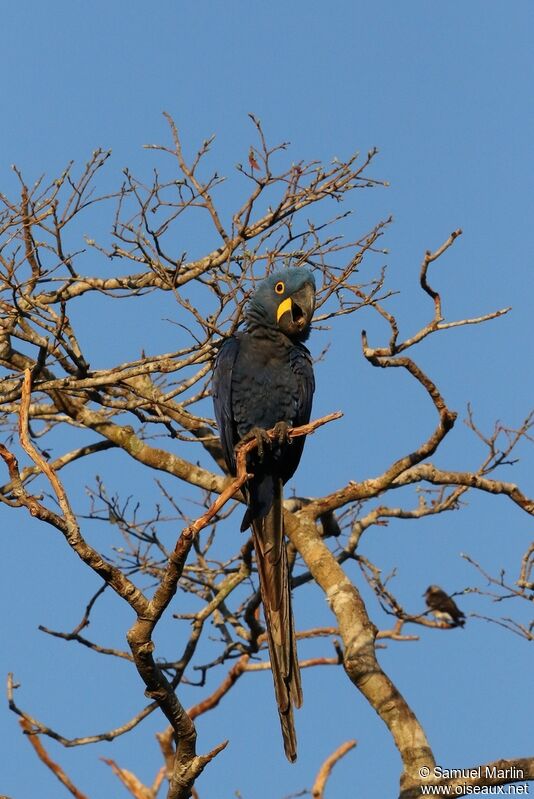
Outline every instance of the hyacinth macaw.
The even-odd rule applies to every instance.
[[[243,489],[248,506],[240,529],[246,530],[251,524],[265,618],[272,671],[286,755],[292,763],[296,758],[296,739],[292,707],[301,707],[302,693],[291,604],[289,577],[283,533],[282,487],[293,475],[299,463],[305,438],[288,439],[288,428],[305,424],[310,420],[314,382],[311,356],[303,343],[307,339],[315,306],[315,283],[312,273],[304,268],[289,268],[263,279],[246,308],[246,329],[225,340],[216,359],[213,381],[213,399],[222,447],[230,474],[236,474],[235,447],[239,442],[256,439],[258,446],[248,459],[248,471],[254,475]],[[264,433],[273,428],[277,432],[273,443]]]
[[[458,607],[455,602],[446,592],[436,585],[430,585],[427,589],[424,595],[427,606],[438,621],[442,621],[454,627],[465,625],[465,615]]]

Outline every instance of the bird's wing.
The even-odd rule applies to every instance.
[[[447,601],[443,603],[443,604],[441,609],[446,611],[451,617],[456,624],[463,626],[464,621],[465,617],[464,613],[460,610],[455,602],[451,597],[447,596]]]
[[[427,604],[429,608],[435,612],[436,618],[438,613],[448,616],[452,622],[463,627],[465,616],[464,614],[458,607],[453,599],[444,591],[440,589],[431,593],[427,599]]]
[[[455,602],[445,591],[440,591],[439,597],[436,591],[436,599],[434,607],[448,614],[453,617],[458,614],[459,610]]]
[[[297,345],[290,351],[290,363],[292,371],[296,378],[296,391],[294,397],[293,426],[300,426],[309,422],[315,385],[311,355],[303,345]],[[300,461],[305,441],[305,436],[301,436],[293,440],[291,447],[286,448],[283,461],[280,465],[280,476],[285,484],[292,477]]]
[[[238,337],[231,337],[226,339],[220,349],[216,359],[213,376],[212,390],[215,413],[219,428],[221,442],[224,456],[230,472],[235,475],[236,467],[234,448],[238,441],[238,436],[232,410],[232,372],[240,347],[240,343]]]
[[[437,588],[433,590],[428,592],[426,596],[427,606],[432,609],[442,609],[444,604],[448,599],[448,595],[442,590]]]
[[[300,425],[305,424],[309,421],[311,413],[313,396],[315,385],[312,358],[307,348],[302,345],[298,345],[291,350],[290,357],[291,367],[298,380],[298,393],[295,425]]]

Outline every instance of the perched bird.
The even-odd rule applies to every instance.
[[[261,282],[246,309],[246,329],[225,340],[219,352],[214,369],[212,392],[223,452],[231,475],[236,473],[235,447],[239,442],[256,439],[258,447],[249,457],[247,468],[253,475],[244,488],[248,507],[241,526],[242,531],[252,525],[254,544],[266,625],[272,671],[286,755],[292,763],[296,758],[296,739],[292,706],[301,707],[302,693],[292,613],[288,568],[283,533],[283,486],[293,475],[299,463],[304,445],[304,437],[289,440],[288,428],[308,423],[311,413],[314,379],[311,355],[302,342],[307,339],[315,306],[315,282],[312,273],[304,268],[289,268],[266,278]],[[273,428],[277,433],[272,443],[265,432]]]
[[[463,627],[465,623],[465,615],[457,606],[453,599],[437,585],[430,585],[427,589],[424,596],[428,607],[437,620],[445,622],[455,627],[459,626]]]

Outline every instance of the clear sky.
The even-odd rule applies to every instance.
[[[190,149],[213,133],[217,136],[211,163],[228,176],[254,140],[248,111],[260,117],[270,142],[291,141],[291,159],[326,159],[380,147],[373,174],[390,182],[390,188],[361,193],[353,201],[356,234],[392,213],[395,219],[385,238],[390,285],[403,291],[393,304],[407,334],[428,321],[428,302],[417,294],[418,269],[424,250],[436,248],[458,226],[465,233],[435,269],[449,320],[513,305],[512,315],[424,343],[417,354],[462,420],[469,400],[486,430],[498,419],[517,426],[533,405],[532,355],[534,6],[531,1],[350,0],[271,2],[158,0],[154,3],[64,0],[49,3],[3,2],[0,35],[1,60],[0,191],[10,193],[15,185],[10,167],[15,162],[31,182],[44,172],[53,177],[72,159],[82,164],[97,146],[114,152],[103,179],[105,187],[119,184],[123,166],[145,175],[152,163],[143,143],[169,141],[162,110],[172,113]],[[0,508],[3,541],[1,681],[12,670],[22,684],[19,704],[68,735],[90,734],[124,722],[143,702],[141,685],[132,669],[42,636],[36,625],[72,628],[96,583],[67,551],[56,533]],[[500,629],[471,618],[463,631],[422,630],[420,643],[389,644],[380,660],[422,720],[441,766],[458,769],[496,758],[533,755],[531,644]],[[230,799],[238,789],[244,799],[273,799],[310,786],[322,759],[344,740],[356,737],[359,746],[336,768],[328,790],[328,797],[395,796],[399,759],[381,723],[338,670],[325,669],[304,675],[305,708],[298,713],[299,761],[292,768],[282,754],[269,675],[247,675],[240,688],[233,745],[208,768],[198,785],[201,799]],[[386,332],[363,315],[351,316],[310,340],[315,355],[330,341],[327,359],[318,366],[317,415],[341,407],[346,418],[325,437],[310,439],[296,485],[298,492],[318,496],[352,479],[369,477],[427,436],[434,419],[418,389],[404,375],[372,369],[359,354],[359,331],[366,323],[380,345]],[[495,572],[503,565],[514,579],[533,527],[527,516],[502,499],[472,497],[463,511],[421,523],[398,523],[371,531],[361,550],[387,572],[396,565],[398,594],[414,612],[423,610],[421,595],[428,584],[438,582],[452,592],[481,582],[459,553],[467,552]],[[108,755],[148,780],[159,761],[152,734],[163,725],[154,717],[131,739],[79,751],[46,745],[91,799],[122,795],[120,786],[99,757]],[[67,793],[33,756],[5,702],[0,704],[1,791],[14,799],[55,798]],[[84,320],[97,367],[116,357],[135,358],[152,331],[125,320],[117,330],[96,329],[90,319]],[[437,461],[445,466],[475,467],[483,456],[481,447],[460,425]],[[299,626],[332,621],[319,590],[308,587],[298,595],[295,609]],[[115,602],[94,626],[111,645],[121,646],[130,615]],[[228,735],[227,703],[198,722],[200,752]],[[522,449],[523,460],[505,475],[533,495],[532,450]],[[474,594],[458,601],[466,612],[500,613]],[[172,351],[172,325],[157,326],[157,347]],[[202,254],[210,245],[191,234],[190,254]],[[364,587],[373,620],[388,624]],[[128,472],[121,471],[116,488],[128,491]],[[154,305],[155,323],[173,312]],[[79,473],[79,494],[93,475]],[[349,565],[350,576],[361,586],[361,576]]]

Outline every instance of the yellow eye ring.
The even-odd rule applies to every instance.
[[[283,281],[278,281],[275,286],[275,292],[280,295],[284,293],[285,289],[285,285]]]

